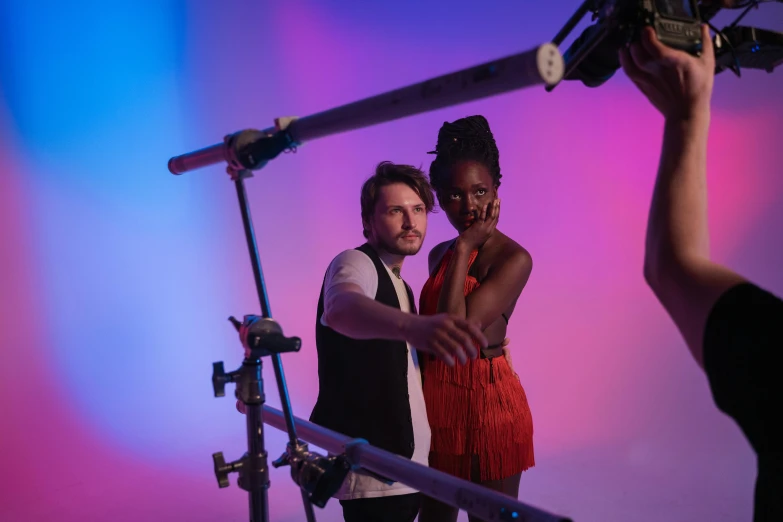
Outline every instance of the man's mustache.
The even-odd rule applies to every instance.
[[[405,236],[411,235],[415,235],[419,237],[423,236],[422,235],[420,232],[416,231],[408,231],[398,235],[398,238],[401,238]]]

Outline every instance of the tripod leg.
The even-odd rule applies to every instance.
[[[304,491],[301,491],[302,498],[303,500],[306,517],[307,522],[316,522],[316,520],[312,504],[310,502],[307,495]]]
[[[251,515],[250,522],[265,522],[269,521],[269,513],[267,501],[267,490],[265,489],[261,491],[256,490],[248,492],[249,506],[250,513]]]
[[[264,447],[264,430],[262,405],[258,404],[247,405],[247,425],[248,451],[246,465],[240,474],[240,480],[245,479],[246,483],[239,486],[248,491],[249,505],[251,515],[250,522],[265,522],[269,521],[268,499],[269,477],[267,453]]]
[[[270,305],[267,292],[253,225],[245,186],[243,180],[243,174],[239,173],[236,179],[235,184],[238,199],[249,253],[262,314],[264,318],[272,318]],[[290,444],[296,444],[297,440],[290,401],[280,355],[276,353],[271,356],[275,375],[280,395],[282,408],[285,415]]]

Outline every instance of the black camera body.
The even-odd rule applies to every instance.
[[[614,33],[612,40],[622,39],[623,45],[637,40],[645,27],[652,27],[660,41],[667,46],[697,55],[702,51],[701,20],[696,0],[595,0],[595,9],[598,27],[603,26]]]
[[[597,87],[609,80],[620,67],[618,51],[623,47],[638,40],[645,27],[653,27],[658,39],[666,46],[699,56],[703,49],[701,24],[706,23],[722,8],[715,2],[700,6],[696,0],[585,0],[552,41],[558,46],[589,11],[595,23],[584,30],[563,54],[565,65],[563,80],[577,80],[589,87]],[[765,70],[771,72],[783,63],[783,33],[736,25],[750,8],[757,6],[761,0],[745,0],[732,8],[745,10],[734,23],[719,31],[715,29],[714,45],[716,60],[716,74],[730,68],[740,76],[740,68]],[[549,86],[546,91],[551,91],[555,86]]]
[[[644,0],[635,2],[641,4],[641,12],[646,13],[645,25],[651,25],[655,30],[658,38],[663,44],[676,49],[682,50],[694,55],[700,55],[703,46],[702,38],[701,21],[698,6],[695,0]]]
[[[587,28],[572,44],[563,55],[566,67],[564,80],[579,80],[589,87],[599,86],[609,79],[620,66],[618,52],[621,47],[637,40],[645,27],[652,27],[663,44],[698,56],[702,50],[701,20],[696,0],[587,0],[555,39],[557,45],[587,12],[592,12],[595,23]]]

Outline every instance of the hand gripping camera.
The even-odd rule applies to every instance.
[[[556,45],[560,44],[587,13],[591,12],[595,23],[584,30],[563,54],[565,65],[564,80],[581,80],[587,87],[597,87],[609,80],[620,67],[618,52],[620,48],[637,39],[644,27],[653,27],[660,42],[668,46],[698,56],[703,48],[701,25],[708,22],[722,7],[712,4],[703,7],[694,0],[586,0],[553,40]],[[746,8],[734,23],[720,31],[711,26],[715,34],[716,74],[730,68],[739,76],[741,68],[761,69],[770,72],[783,62],[783,34],[772,31],[736,25],[749,10],[759,5],[759,1],[738,1],[732,5],[732,9]]]

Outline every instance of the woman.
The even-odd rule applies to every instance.
[[[448,313],[478,319],[490,344],[478,358],[463,365],[450,366],[431,357],[424,360],[422,376],[424,394],[432,435],[429,463],[432,468],[478,483],[517,498],[521,473],[534,465],[532,418],[521,382],[505,358],[502,344],[510,316],[532,270],[531,256],[524,248],[496,229],[500,208],[497,193],[501,178],[498,150],[487,121],[483,116],[473,116],[443,125],[439,132],[435,159],[430,166],[430,180],[442,209],[459,234],[457,238],[437,245],[429,254],[430,277],[423,288],[420,301],[420,314]],[[458,509],[425,497],[419,519],[423,522],[457,521]]]

